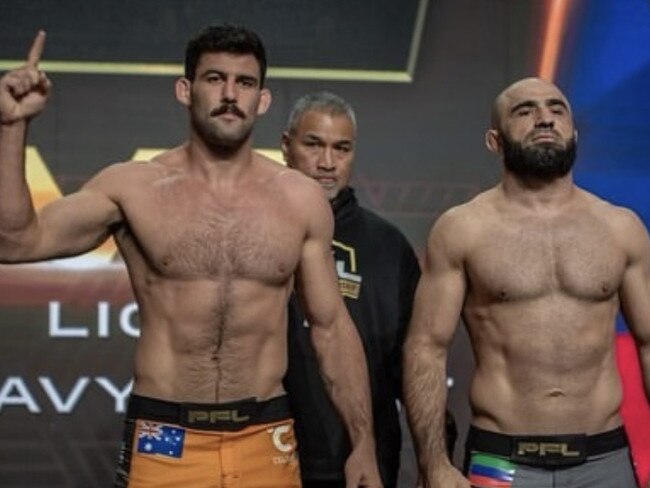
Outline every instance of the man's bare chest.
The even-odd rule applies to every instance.
[[[523,300],[539,298],[553,293],[557,293],[583,300],[604,301],[618,291],[625,266],[625,256],[617,241],[605,227],[593,221],[584,222],[573,220],[557,223],[522,222],[499,225],[487,230],[468,258],[467,267],[470,283],[474,282],[478,290],[497,301]]]
[[[283,282],[293,273],[299,259],[303,235],[303,230],[292,214],[274,199],[253,198],[230,201],[205,195],[186,195],[166,202],[154,199],[131,208],[127,218],[130,228],[130,233],[150,266],[163,275],[170,277],[204,277],[208,279],[224,276],[268,282]]]

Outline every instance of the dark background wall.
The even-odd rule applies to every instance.
[[[267,42],[271,69],[272,108],[257,124],[255,146],[276,150],[292,103],[305,92],[327,89],[347,98],[357,109],[359,135],[354,183],[362,203],[379,212],[402,229],[418,252],[422,251],[429,227],[442,211],[469,198],[498,181],[499,163],[484,147],[483,138],[493,97],[514,79],[537,74],[546,31],[547,12],[554,0],[443,0],[306,2],[297,0],[233,1],[50,2],[0,0],[0,68],[6,68],[22,58],[37,27],[49,30],[44,61],[57,61],[48,72],[55,86],[47,110],[32,124],[28,144],[36,147],[55,184],[64,194],[76,190],[89,176],[110,162],[129,159],[141,148],[167,148],[181,143],[187,134],[186,112],[173,98],[173,74],[145,75],[141,66],[155,64],[160,72],[172,72],[182,60],[185,40],[204,24],[221,21],[243,22],[258,31]],[[122,402],[130,378],[133,331],[138,321],[122,265],[86,264],[55,263],[48,266],[0,267],[0,487],[98,487],[110,485],[121,429]],[[450,406],[464,435],[469,416],[466,395],[473,360],[461,327],[450,354]],[[401,485],[408,487],[416,475],[407,439]],[[630,0],[636,12],[646,15],[647,1]],[[124,74],[97,73],[112,70],[104,62],[120,63],[113,69]],[[574,0],[573,5],[586,7],[588,0]],[[460,461],[461,441],[455,459]]]

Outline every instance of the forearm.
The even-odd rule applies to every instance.
[[[27,122],[23,120],[9,124],[0,124],[0,244],[3,251],[10,250],[12,246],[17,245],[20,238],[34,220],[35,214],[25,174],[25,143],[27,127]]]
[[[312,327],[312,338],[319,362],[322,376],[330,399],[341,416],[349,435],[353,446],[362,440],[372,439],[372,415],[370,395],[369,380],[364,351],[357,331],[351,323],[348,325],[343,321],[336,326],[331,328]]]
[[[443,350],[432,354],[429,346],[422,344],[414,344],[407,342],[405,346],[404,377],[404,400],[409,424],[415,445],[418,463],[421,471],[424,475],[433,471],[438,466],[448,463],[445,433],[445,416],[447,396],[446,379],[446,354]]]

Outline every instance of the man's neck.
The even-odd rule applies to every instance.
[[[505,199],[510,202],[527,208],[540,210],[545,209],[551,210],[566,205],[574,198],[576,189],[571,173],[561,177],[549,180],[522,179],[506,171],[499,186]]]
[[[221,147],[208,145],[200,138],[194,137],[186,145],[189,166],[198,171],[206,173],[206,175],[217,173],[222,177],[227,176],[236,178],[250,167],[253,161],[252,141],[250,137],[237,146]]]

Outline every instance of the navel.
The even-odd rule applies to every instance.
[[[548,395],[553,398],[561,397],[566,396],[565,392],[562,390],[558,388],[554,388],[552,389],[551,389]]]

